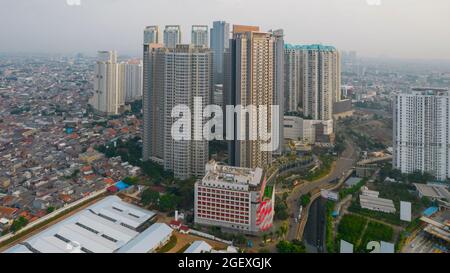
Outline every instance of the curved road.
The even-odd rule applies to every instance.
[[[315,181],[306,183],[299,186],[295,188],[289,196],[287,200],[290,215],[297,216],[300,208],[299,200],[300,196],[308,193],[316,189],[319,189],[338,180],[341,176],[352,168],[355,164],[358,157],[358,154],[355,148],[355,145],[348,141],[346,141],[346,148],[337,161],[334,168],[331,173],[327,176]],[[289,231],[287,236],[288,240],[299,239],[297,236],[299,225],[299,223],[296,223],[294,218],[290,216],[289,221]]]

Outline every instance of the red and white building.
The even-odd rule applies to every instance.
[[[272,227],[274,212],[274,192],[273,187],[266,187],[266,179],[261,168],[254,169],[228,166],[212,161],[206,164],[205,171],[206,174],[203,179],[195,183],[195,223],[205,225],[217,226],[249,234],[255,234],[266,231]]]

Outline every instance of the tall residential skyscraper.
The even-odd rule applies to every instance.
[[[224,77],[223,73],[224,65],[224,54],[229,46],[230,32],[230,28],[229,24],[224,21],[215,21],[211,29],[210,38],[210,46],[213,51],[214,65],[214,84],[224,84]]]
[[[440,180],[444,180],[450,177],[450,97],[448,91],[442,89],[416,88],[410,93],[402,93],[395,96],[393,104],[393,128],[394,132],[393,137],[394,150],[393,159],[393,167],[405,173],[411,173],[416,171],[427,172],[435,176]]]
[[[285,83],[285,106],[286,112],[297,112],[301,104],[302,99],[301,88],[301,63],[300,52],[292,48],[285,47],[285,78],[284,76]]]
[[[165,55],[166,49],[164,49],[162,44],[144,44],[143,65],[143,109],[144,115],[143,148],[143,161],[151,160],[163,165],[164,159],[164,97]]]
[[[153,44],[144,46],[144,150],[143,154],[144,160],[150,159],[162,163],[165,169],[173,171],[175,178],[186,179],[192,176],[202,176],[204,172],[204,167],[208,160],[208,142],[204,140],[195,140],[195,122],[191,122],[191,128],[183,128],[182,131],[189,130],[192,140],[175,140],[172,134],[172,126],[180,117],[172,118],[172,111],[176,105],[186,105],[194,113],[194,102],[197,97],[204,106],[209,103],[212,86],[212,52],[206,48],[201,48],[190,45],[178,45],[174,48],[168,48]],[[200,117],[203,125],[207,118]]]
[[[300,56],[300,71],[300,95],[302,99],[301,105],[303,110],[304,115],[316,120],[328,120],[332,119],[333,109],[333,102],[340,101],[340,85],[341,81],[340,68],[340,56],[338,51],[332,46],[315,45],[297,46],[287,45],[286,50],[287,58],[291,58],[294,63],[297,57],[293,52],[297,51]],[[286,93],[289,95],[295,95],[295,88]],[[294,82],[297,80],[287,78],[286,81],[290,82]],[[291,71],[287,70],[287,75],[294,76]],[[293,99],[289,96],[288,100]]]
[[[192,121],[190,131],[192,140],[174,140],[171,130],[172,124],[179,118],[171,118],[172,110],[177,105],[187,105],[192,112],[194,111],[194,100],[199,97],[203,107],[209,104],[212,85],[212,52],[206,48],[201,48],[190,45],[177,45],[176,49],[168,50],[165,55],[164,109],[165,125],[164,132],[164,169],[173,171],[175,177],[182,179],[186,179],[192,176],[200,176],[204,175],[204,167],[208,160],[208,141],[204,140],[195,140],[195,122]],[[200,116],[203,125],[206,121],[206,118]]]
[[[191,44],[198,46],[202,46],[207,48],[208,46],[209,39],[208,35],[209,27],[206,25],[194,25],[192,26],[191,37]]]
[[[259,31],[259,27],[245,26],[234,25],[233,28],[233,37],[230,41],[230,50],[227,56],[226,66],[230,70],[226,72],[227,82],[224,89],[227,105],[239,105],[246,106],[253,105],[257,107],[264,106],[270,107],[273,103],[274,89],[274,39],[271,33]],[[230,165],[252,168],[268,166],[272,159],[272,152],[263,151],[262,146],[264,136],[259,135],[258,140],[249,140],[248,136],[245,140],[238,140],[237,135],[237,130],[238,126],[243,132],[250,132],[250,125],[266,126],[270,131],[272,128],[272,118],[270,110],[265,120],[257,115],[248,120],[243,114],[240,121],[234,118],[234,140],[229,142]]]
[[[106,115],[116,115],[120,113],[120,108],[123,104],[123,92],[122,79],[120,76],[120,67],[117,61],[117,53],[114,51],[98,51],[98,59],[95,66],[95,73],[93,85],[94,85],[94,93],[89,102],[90,104],[98,113]]]
[[[181,42],[181,27],[178,25],[167,25],[166,27],[165,25],[164,36],[164,46],[168,48],[175,48],[177,44],[180,44]]]
[[[144,44],[159,43],[159,27],[157,26],[147,26],[144,30]]]
[[[285,82],[284,81],[285,72],[284,71],[285,68],[284,63],[285,62],[284,55],[284,33],[282,29],[277,29],[279,30],[270,31],[274,39],[274,48],[273,61],[274,73],[273,71],[274,79],[274,85],[273,104],[278,105],[279,109],[279,121],[280,126],[279,135],[279,146],[275,153],[279,155],[283,153],[283,143],[284,135],[283,126],[285,108],[284,107],[285,102],[284,93],[285,92],[284,87]]]

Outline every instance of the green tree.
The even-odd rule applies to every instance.
[[[46,214],[52,213],[55,209],[56,208],[51,206],[49,207],[48,207],[46,211],[48,213]]]
[[[159,203],[159,209],[164,212],[170,211],[173,210],[177,207],[178,199],[175,195],[169,193],[164,195],[163,194],[160,198]]]
[[[308,194],[304,195],[301,196],[300,200],[300,204],[305,207],[306,206],[310,203],[311,196],[308,192]]]
[[[135,185],[139,184],[139,179],[136,177],[127,177],[123,179],[123,183],[124,182],[130,185]]]
[[[28,220],[22,216],[20,216],[20,217],[14,220],[10,228],[10,230],[14,233],[15,233],[21,229],[28,224]]]
[[[281,240],[276,246],[279,253],[305,253],[306,251],[306,249],[303,243],[297,240],[294,240],[291,242],[285,240]]]
[[[157,204],[159,199],[160,199],[160,193],[151,189],[147,189],[143,191],[141,198],[141,202],[146,206],[151,204],[153,205]]]
[[[280,227],[280,234],[282,238],[283,236],[283,238],[287,235],[288,229],[288,224],[287,222],[283,222],[281,226]]]
[[[286,202],[281,199],[281,198],[277,196],[275,202],[275,218],[278,220],[286,220],[289,216],[287,208]]]

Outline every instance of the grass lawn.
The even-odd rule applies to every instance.
[[[365,227],[367,223],[366,219],[362,217],[354,215],[344,215],[339,224],[338,229],[337,242],[339,243],[341,239],[346,241],[356,246],[361,237]]]
[[[361,250],[357,252],[367,252],[367,251],[366,247],[369,242],[374,241],[381,242],[379,241],[391,242],[393,238],[394,232],[392,228],[391,227],[381,223],[375,222],[370,221],[365,232],[360,244],[357,249]]]
[[[165,253],[172,249],[177,243],[177,237],[174,235],[172,235],[168,243],[166,244],[157,251],[159,253]]]

